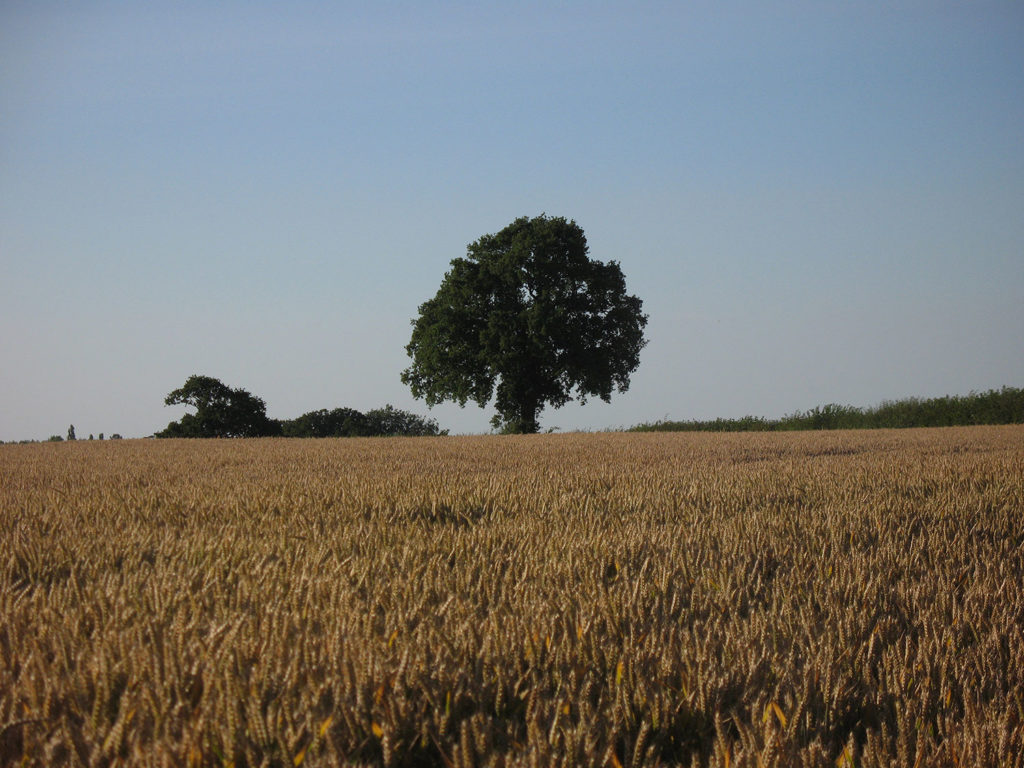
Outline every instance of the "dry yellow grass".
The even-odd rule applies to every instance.
[[[429,765],[1024,766],[1024,427],[787,434],[611,434],[437,439],[87,442],[0,447],[0,763],[36,765]]]

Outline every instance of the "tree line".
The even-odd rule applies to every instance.
[[[154,435],[161,438],[291,437],[425,436],[447,434],[439,428],[435,421],[387,405],[364,413],[351,408],[322,409],[306,413],[296,418],[281,420],[268,417],[264,400],[241,388],[233,388],[210,376],[194,375],[188,378],[183,386],[170,392],[165,399],[165,405],[186,405],[195,409],[195,413],[187,413]]]
[[[559,408],[576,398],[582,403],[595,396],[608,403],[614,391],[626,392],[647,341],[643,335],[648,320],[639,297],[629,294],[619,262],[592,260],[584,233],[575,221],[545,215],[518,218],[498,233],[483,236],[467,246],[466,257],[453,259],[435,296],[421,304],[406,351],[412,362],[400,378],[429,407],[445,401],[496,408],[492,426],[503,433],[534,433],[540,430],[539,417],[545,407]],[[193,376],[167,397],[166,404],[187,404],[197,409],[155,434],[159,437],[228,437],[279,436],[312,437],[443,434],[434,421],[389,406],[364,413],[348,408],[312,411],[289,421],[268,418],[263,400],[242,389],[231,388],[209,376]],[[634,426],[634,431],[756,431],[938,426],[1024,422],[1024,396],[1019,389],[1006,388],[960,397],[899,400],[868,409],[832,404],[774,419],[750,416],[710,421],[662,421]]]
[[[717,432],[897,428],[1015,424],[1024,423],[1024,388],[1005,387],[959,396],[946,396],[931,398],[911,398],[883,402],[876,407],[862,408],[847,405],[829,404],[775,419],[751,416],[734,419],[675,421],[666,420],[634,426],[630,431],[713,431]]]
[[[364,413],[350,408],[314,410],[294,419],[279,420],[266,417],[264,401],[241,389],[230,389],[212,377],[192,376],[183,387],[167,396],[172,404],[182,403],[197,406],[197,414],[187,414],[154,436],[159,437],[221,437],[254,436],[312,437],[410,436],[445,435],[435,421],[387,405]],[[867,408],[830,404],[774,419],[752,416],[730,419],[676,421],[664,420],[636,425],[628,430],[638,432],[671,431],[705,431],[718,432],[896,428],[1014,424],[1024,423],[1024,388],[1005,387],[965,395],[885,401],[878,406]],[[66,438],[55,434],[48,439],[53,442],[77,439],[72,425]],[[112,434],[109,439],[120,439],[122,435]]]
[[[66,438],[59,435],[51,435],[46,442],[55,442],[74,441],[78,440],[73,423],[68,429]],[[119,433],[115,433],[110,436],[110,440],[119,440],[123,438]],[[23,440],[17,441],[24,444],[38,442],[34,440]],[[104,433],[100,432],[97,439],[101,441],[105,439]],[[97,438],[92,434],[89,434],[88,439],[91,441]]]

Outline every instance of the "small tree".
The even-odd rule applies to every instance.
[[[185,404],[196,408],[196,414],[186,414],[177,422],[171,422],[164,431],[157,433],[157,437],[253,437],[271,435],[279,432],[279,425],[266,417],[264,401],[243,389],[232,389],[213,377],[194,375],[188,378],[182,387],[169,393],[165,399],[165,405]]]
[[[76,440],[75,429],[73,424],[69,426],[67,433],[67,440],[72,441]]]
[[[626,391],[645,342],[643,331],[647,321],[640,298],[627,294],[623,273],[617,263],[590,260],[585,235],[576,222],[544,216],[520,218],[496,234],[486,235],[468,246],[467,257],[454,259],[434,298],[421,305],[407,350],[413,364],[402,373],[402,381],[431,406],[450,399],[464,406],[469,399],[484,407],[494,395],[498,414],[491,423],[510,432],[538,432],[538,415],[546,403],[559,408],[576,396],[582,402],[593,395],[609,402],[612,390]]]

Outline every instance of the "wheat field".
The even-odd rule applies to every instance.
[[[977,427],[927,430],[758,434],[604,434],[328,440],[114,441],[0,446],[0,765],[305,766],[345,765],[450,766],[1024,766],[1024,427]]]

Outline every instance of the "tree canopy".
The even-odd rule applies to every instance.
[[[590,396],[609,401],[613,390],[626,391],[646,341],[642,335],[647,321],[640,299],[626,293],[625,279],[618,263],[591,260],[584,232],[574,221],[543,215],[534,218],[520,217],[496,234],[486,235],[468,246],[466,257],[453,259],[434,298],[422,304],[406,351],[413,362],[402,374],[402,381],[431,406],[450,399],[464,406],[469,399],[484,408],[494,396],[497,413],[491,424],[508,432],[538,432],[538,417],[545,404],[558,408],[577,396],[582,403]]]
[[[323,409],[306,413],[295,419],[281,421],[282,434],[287,437],[356,437],[379,436],[426,436],[448,434],[439,429],[436,421],[387,405],[383,408],[374,409],[364,413],[351,408]]]
[[[280,430],[278,423],[268,418],[264,401],[245,390],[228,387],[216,378],[200,375],[191,375],[183,386],[169,393],[165,399],[165,405],[183,404],[196,408],[196,414],[185,414],[179,421],[170,423],[158,436],[167,437],[254,437],[278,434]]]
[[[281,421],[282,433],[285,437],[318,437],[364,436],[369,434],[365,414],[350,408],[337,408],[332,410],[322,409],[308,412],[297,418]]]

